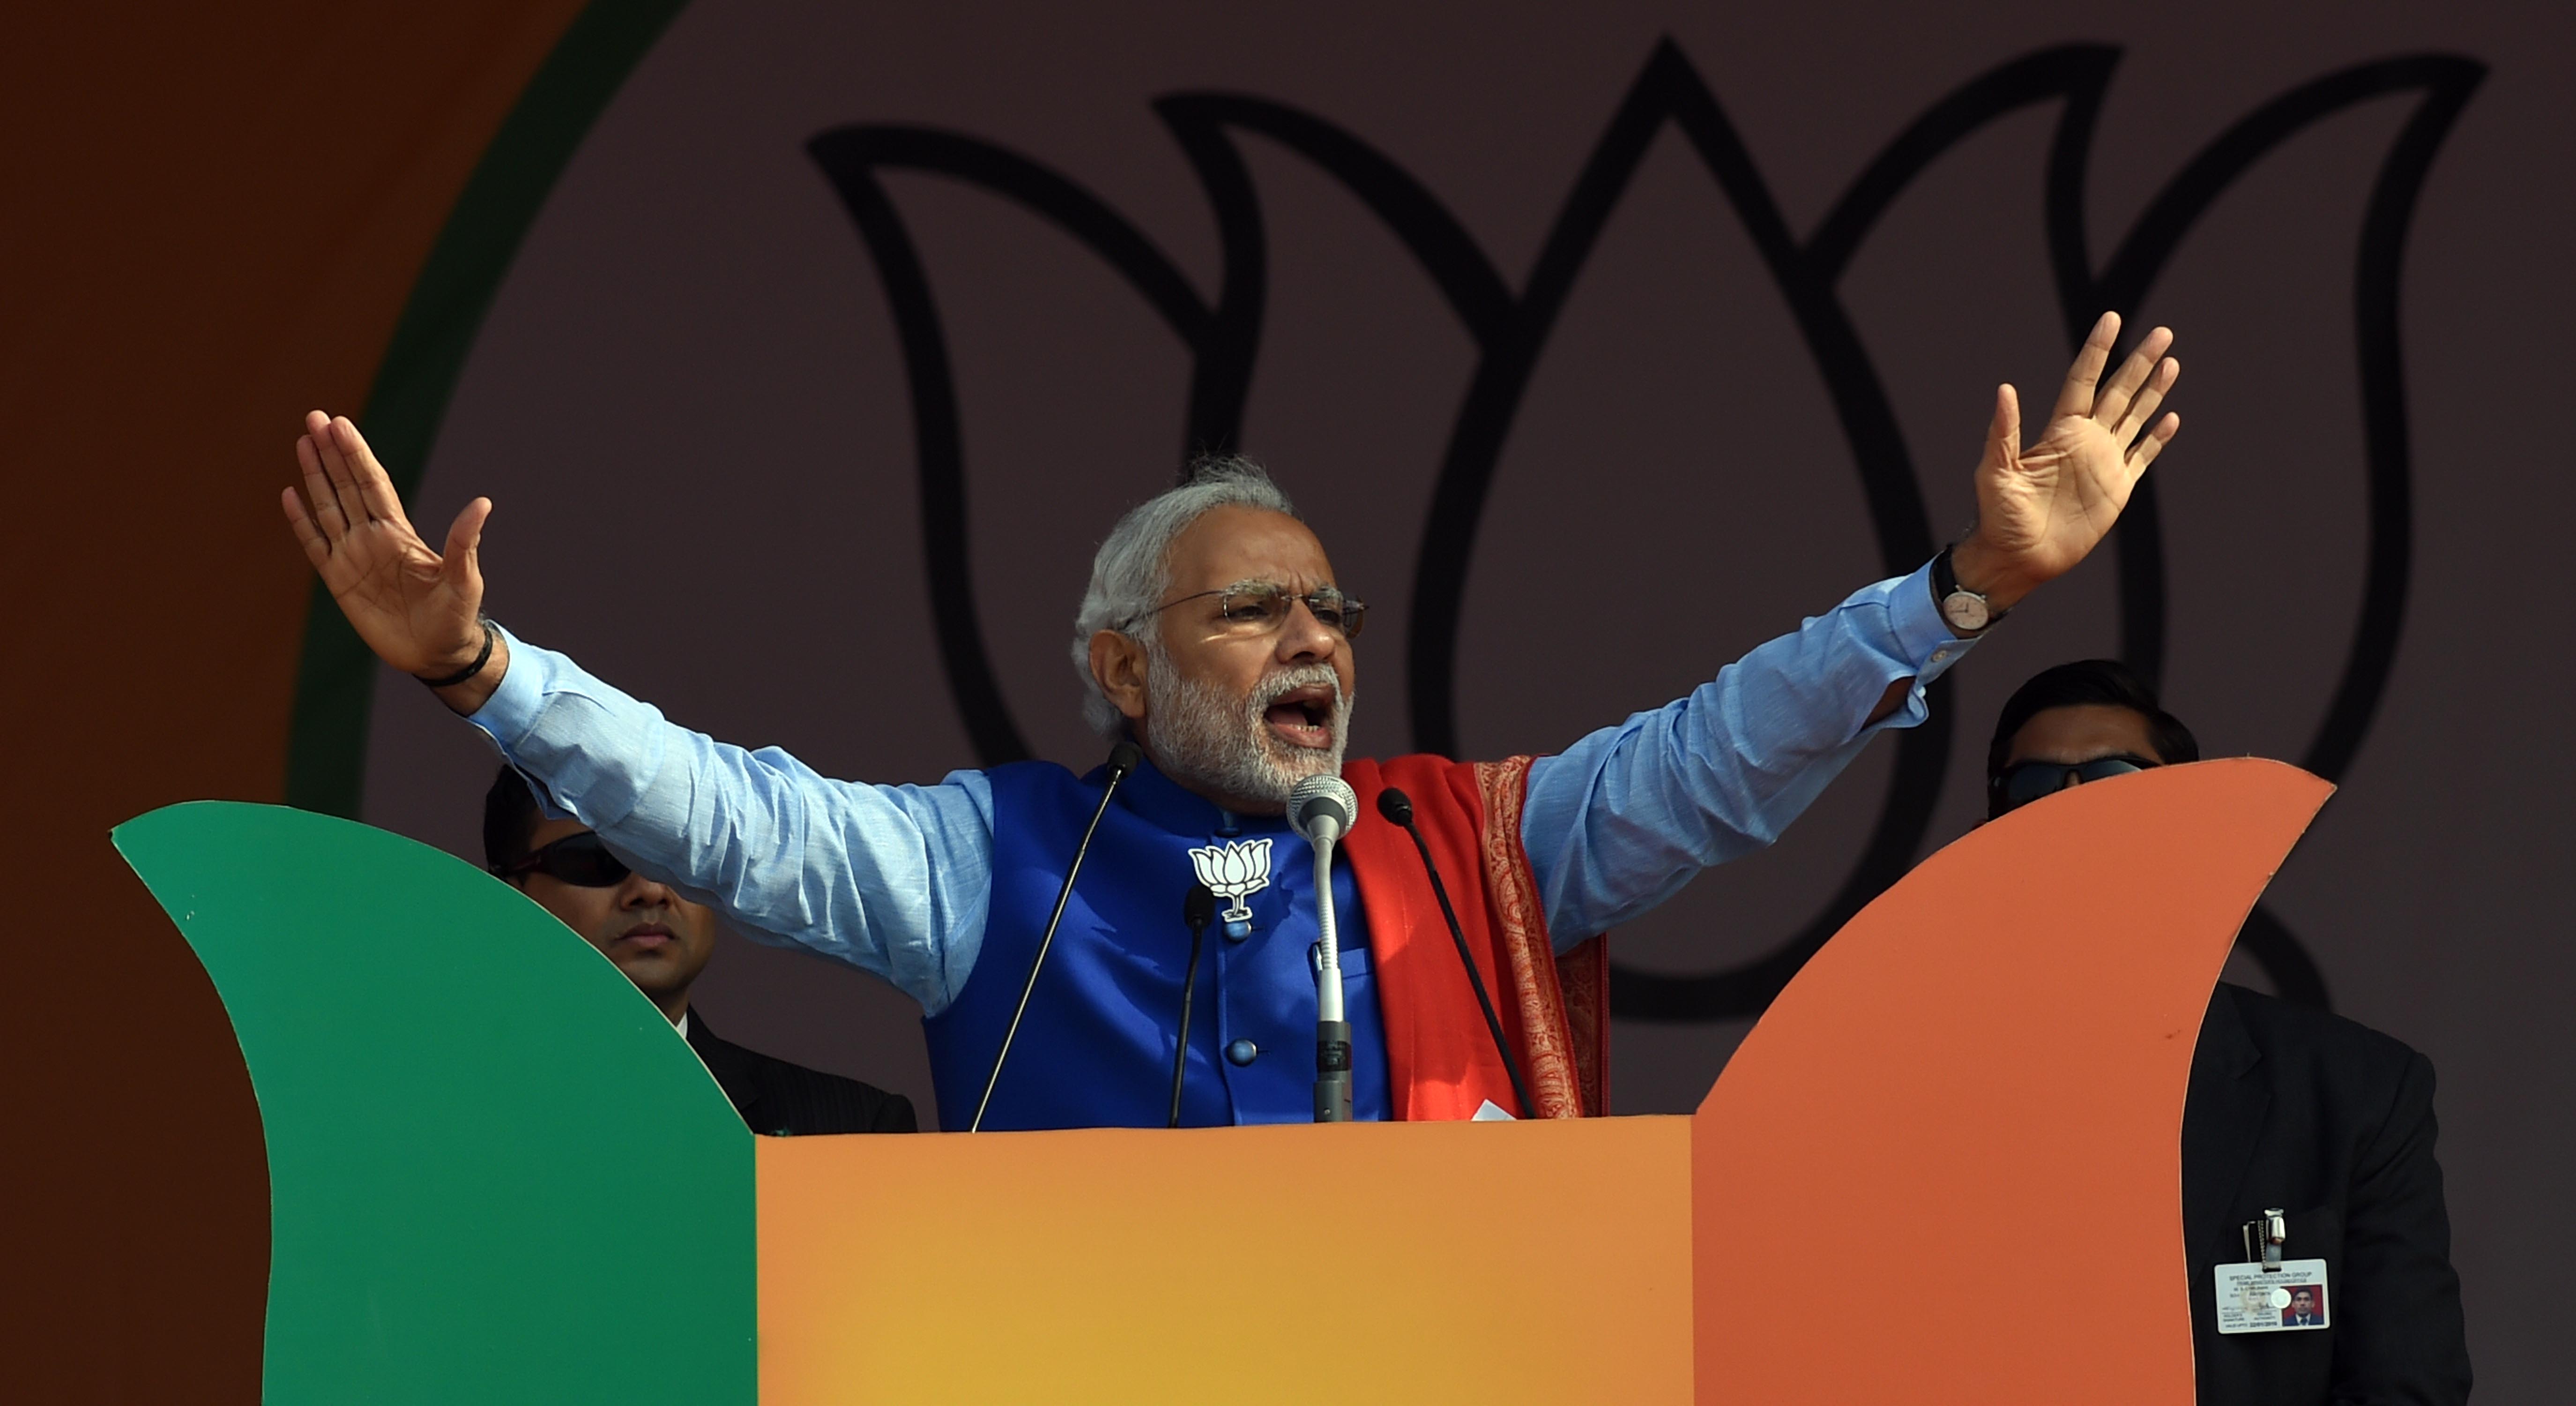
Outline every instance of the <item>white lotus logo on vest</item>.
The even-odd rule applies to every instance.
[[[1229,901],[1230,906],[1219,916],[1229,924],[1248,923],[1252,914],[1242,900],[1267,886],[1269,881],[1272,839],[1267,838],[1192,849],[1188,852],[1199,880],[1217,896]]]

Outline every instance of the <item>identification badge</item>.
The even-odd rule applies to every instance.
[[[2263,1333],[2330,1328],[2331,1324],[2326,1261],[2321,1259],[2281,1260],[2278,1270],[2268,1270],[2262,1263],[2225,1263],[2215,1266],[2217,1329],[2222,1334]]]

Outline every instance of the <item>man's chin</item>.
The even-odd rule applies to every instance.
[[[640,989],[657,998],[678,982],[682,970],[678,952],[653,952],[614,962],[620,972]]]

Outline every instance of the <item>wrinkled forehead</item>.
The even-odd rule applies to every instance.
[[[1181,595],[1218,589],[1248,581],[1278,582],[1305,591],[1336,582],[1321,542],[1305,524],[1286,514],[1227,504],[1200,515],[1173,540],[1167,559],[1172,594]]]

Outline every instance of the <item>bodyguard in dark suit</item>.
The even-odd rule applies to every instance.
[[[741,1047],[716,1035],[699,1012],[689,1013],[684,1035],[753,1132],[774,1135],[862,1132],[917,1132],[916,1114],[909,1099],[855,1080],[817,1071]]]
[[[689,1005],[689,990],[713,951],[714,919],[709,909],[683,899],[657,881],[632,873],[580,822],[544,817],[524,777],[504,766],[486,796],[483,836],[488,865],[608,957],[676,1025],[753,1133],[772,1135],[916,1131],[916,1115],[908,1099],[859,1082],[795,1065],[722,1040]]]
[[[2465,1402],[2471,1382],[2457,1276],[2448,1262],[2449,1230],[2436,1149],[2431,1062],[2402,1043],[2350,1020],[2220,982],[2207,1008],[2191,1066],[2182,1137],[2183,1209],[2199,1400],[2205,1406],[2366,1406]],[[2199,757],[2196,740],[2131,672],[2111,661],[2087,661],[2043,671],[2015,693],[2000,716],[1988,758],[1989,815],[2000,815],[2066,786]],[[2278,1208],[2287,1222],[2283,1259],[2326,1261],[2325,1327],[2221,1335],[2216,1324],[2216,1266],[2247,1259],[2242,1227]]]
[[[2434,1071],[2423,1054],[2355,1022],[2221,982],[2212,996],[2195,1049],[2183,1128],[2183,1193],[2201,1402],[2459,1402],[2467,1399],[2470,1380],[2457,1278],[2448,1262],[2449,1228],[2435,1148]],[[2215,1328],[2214,1266],[2246,1258],[2240,1227],[2276,1207],[2286,1212],[2285,1258],[2326,1260],[2332,1327],[2320,1331],[2220,1335]]]

